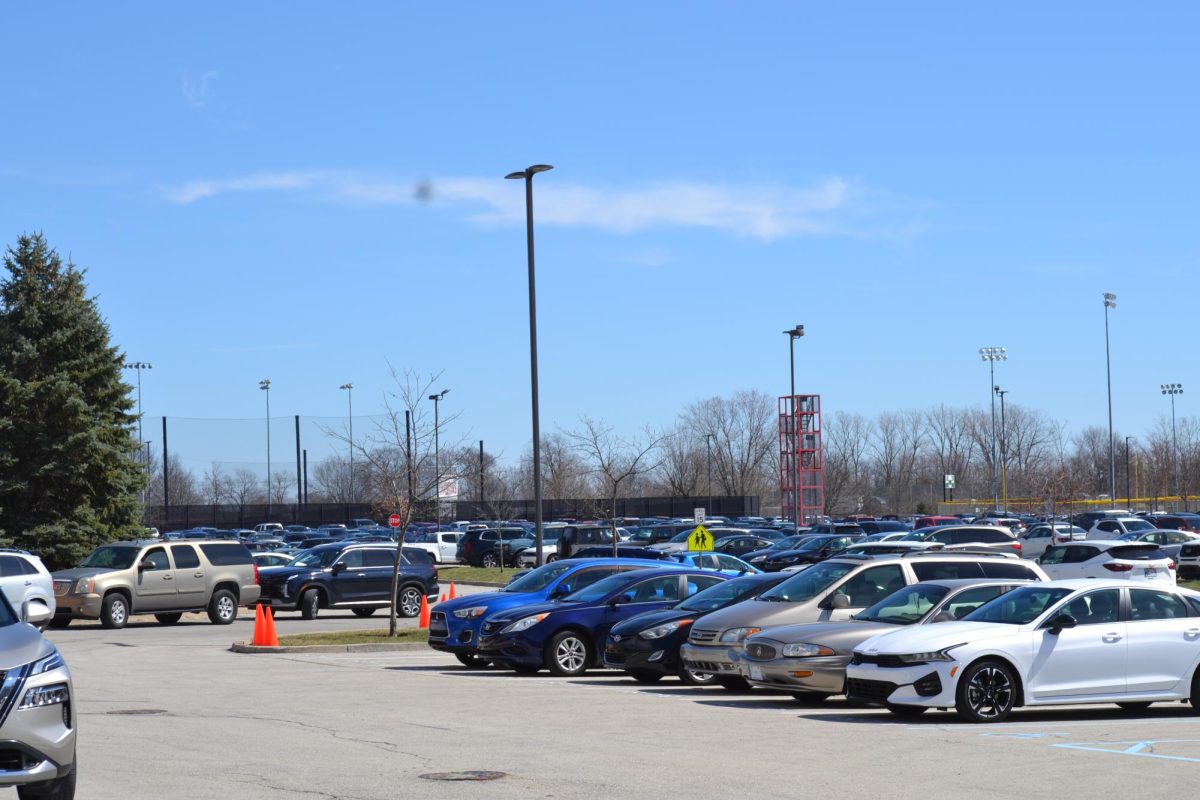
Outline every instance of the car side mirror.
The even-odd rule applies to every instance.
[[[564,596],[571,593],[571,587],[567,584],[561,584],[551,591],[550,597],[553,598]]]
[[[138,571],[140,572],[154,569],[153,568],[153,565],[150,561],[144,560],[138,563]]]
[[[42,626],[49,622],[53,617],[53,613],[45,603],[35,599],[28,602],[22,615],[23,621],[35,626]]]
[[[627,604],[631,602],[631,598],[627,596],[622,594],[615,597],[611,599],[609,605],[611,606],[615,606],[623,604]]]
[[[937,623],[955,621],[957,617],[946,611],[941,611],[932,618],[931,623]]]
[[[337,575],[344,571],[346,567],[344,562],[338,562],[332,565],[331,572],[332,575]]]
[[[843,593],[839,592],[828,597],[821,603],[821,607],[827,609],[846,609],[850,607],[850,598]]]
[[[1069,614],[1064,613],[1058,615],[1051,620],[1048,632],[1053,635],[1056,635],[1064,629],[1073,628],[1077,626],[1077,620]]]

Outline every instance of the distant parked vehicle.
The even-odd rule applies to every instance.
[[[1153,524],[1145,520],[1132,516],[1124,517],[1108,518],[1098,521],[1088,530],[1087,539],[1092,540],[1114,540],[1125,534],[1147,532],[1156,529]]]
[[[1083,578],[1110,578],[1149,581],[1176,585],[1175,562],[1154,544],[1088,540],[1050,547],[1038,561],[1051,580]]]
[[[32,611],[44,609],[52,615],[56,608],[55,593],[53,579],[40,558],[24,550],[0,548],[0,589],[22,621],[28,620]],[[44,628],[46,623],[42,622],[37,627]]]
[[[1055,522],[1052,529],[1050,525],[1044,523],[1030,527],[1021,537],[1022,547],[1022,556],[1026,558],[1036,558],[1042,556],[1048,547],[1073,541],[1086,539],[1088,533],[1081,528],[1065,523]]]
[[[266,567],[283,566],[291,562],[294,558],[290,555],[273,552],[254,552],[252,555],[254,562],[260,569]]]

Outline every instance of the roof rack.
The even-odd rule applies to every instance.
[[[981,556],[1008,559],[1019,557],[1014,553],[1008,553],[980,547],[976,549],[968,549],[964,548],[951,550],[947,549],[921,550],[899,554],[902,558],[925,557],[969,556],[976,557]]]
[[[12,547],[0,547],[0,553],[14,553],[26,555],[33,555],[30,551],[24,549]]]

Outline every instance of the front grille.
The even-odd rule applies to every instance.
[[[1196,557],[1200,556],[1200,544],[1186,544],[1181,547],[1180,553],[1181,557]]]
[[[760,660],[764,661],[773,659],[777,657],[777,650],[774,646],[758,643],[752,643],[746,646],[745,652],[748,657],[755,660]]]
[[[448,631],[445,612],[432,612],[430,619],[429,630],[431,634],[446,634]]]
[[[56,596],[64,596],[69,593],[71,582],[67,581],[54,581],[54,592]]]
[[[857,679],[847,679],[847,698],[854,700],[875,703],[884,703],[897,688],[897,684],[891,682]]]
[[[942,685],[938,673],[934,671],[914,682],[913,686],[918,695],[926,697],[934,696],[942,692]]]
[[[883,668],[903,668],[911,665],[900,660],[899,656],[886,654],[880,655],[874,655],[855,652],[852,657],[849,663],[854,665],[861,664],[873,664]]]
[[[502,622],[485,622],[482,628],[482,633],[488,634],[497,632],[503,628],[508,623]]]
[[[705,645],[714,643],[718,637],[719,631],[715,630],[698,628],[693,627],[689,635],[689,642],[693,644]]]

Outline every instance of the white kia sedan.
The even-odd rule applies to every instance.
[[[1154,702],[1187,700],[1200,709],[1200,682],[1196,667],[1200,657],[1200,592],[1133,581],[1087,579],[1049,582],[1017,588],[989,602],[957,622],[907,627],[873,637],[856,647],[847,669],[847,697],[853,701],[883,706],[900,715],[917,715],[931,708],[955,708],[960,716],[973,722],[1000,722],[1019,706],[1114,703],[1127,710],[1141,711]]]

